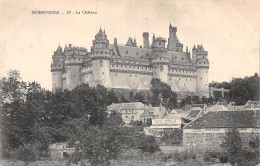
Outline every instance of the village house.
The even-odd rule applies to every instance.
[[[52,158],[56,158],[54,159],[61,158],[65,158],[67,157],[75,151],[75,148],[71,148],[69,147],[67,142],[60,142],[52,144],[49,146],[50,152],[51,159]]]
[[[109,116],[112,112],[116,112],[121,114],[122,118],[122,119],[125,123],[126,124],[130,124],[130,122],[135,121],[142,121],[143,123],[147,123],[147,119],[154,119],[163,118],[167,112],[165,108],[163,107],[151,107],[144,104],[140,102],[134,102],[130,103],[123,103],[111,104],[111,105],[107,107],[107,112]]]
[[[210,111],[196,119],[189,124],[184,127],[183,134],[183,145],[185,149],[195,151],[220,151],[222,150],[220,145],[222,144],[226,131],[234,126],[235,126],[239,129],[242,140],[244,145],[248,145],[248,143],[252,137],[259,136],[260,132],[260,110],[247,110],[243,109],[245,110],[241,110],[235,111],[237,110],[214,111]]]

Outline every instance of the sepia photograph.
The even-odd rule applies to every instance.
[[[129,0],[43,0],[0,0],[0,166],[260,166],[260,11],[260,0]]]

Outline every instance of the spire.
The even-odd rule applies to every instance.
[[[194,46],[192,50],[196,50],[196,47],[194,43]]]
[[[200,46],[201,51],[205,51],[201,43],[201,48]]]

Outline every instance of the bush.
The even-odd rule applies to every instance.
[[[158,144],[157,145],[156,140],[154,136],[148,136],[145,135],[141,136],[141,137],[139,141],[139,150],[140,148],[142,152],[146,152],[155,153],[153,152],[158,151],[160,150]]]
[[[26,145],[22,146],[21,145],[18,149],[17,148],[15,152],[16,156],[17,159],[20,160],[24,161],[27,166],[30,162],[32,162],[36,161],[39,157],[39,151],[37,147],[37,146],[29,144]]]

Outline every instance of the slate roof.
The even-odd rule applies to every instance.
[[[154,117],[163,118],[166,112],[166,110],[163,106],[161,109],[161,112],[159,107],[145,107],[145,109],[143,113],[142,113],[140,117],[147,117],[145,118],[149,117],[154,118]],[[149,112],[153,112],[153,116],[152,114],[149,114]]]
[[[122,103],[112,104],[106,108],[108,109],[107,110],[111,111],[126,110],[131,110],[144,109],[145,107],[145,105],[143,103],[139,102],[134,102],[130,103]]]
[[[231,110],[233,111],[223,111],[209,112],[200,117],[193,121],[189,124],[185,126],[185,129],[195,129],[214,128],[229,128],[233,126],[233,124],[239,128],[260,128],[260,111],[247,110],[239,111]]]
[[[229,108],[223,105],[215,105],[211,106],[211,107],[206,110],[208,111],[228,111],[229,109]]]
[[[202,110],[200,109],[193,109],[195,110],[191,110],[187,117],[190,118],[195,118],[200,114]]]

